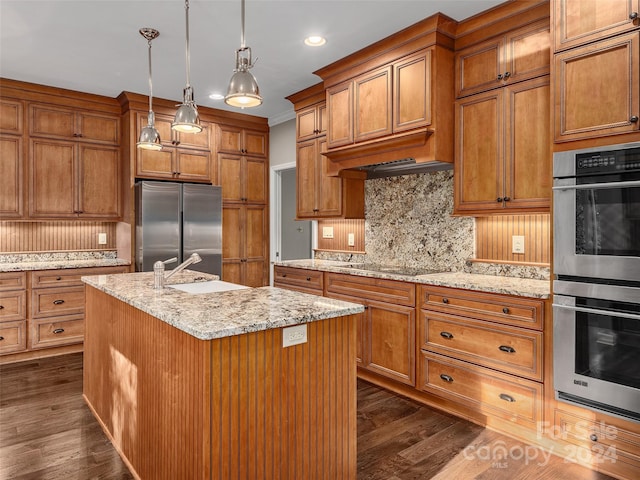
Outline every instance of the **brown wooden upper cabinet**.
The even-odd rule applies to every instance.
[[[116,115],[100,114],[87,111],[68,109],[53,105],[37,104],[31,103],[29,107],[29,136],[34,137],[40,137],[80,141],[113,145],[119,145],[120,137],[120,118]]]
[[[459,98],[475,93],[501,87],[505,85],[548,74],[550,70],[550,37],[549,20],[545,19],[513,30],[506,34],[460,50],[455,56],[456,80],[456,97]]]
[[[299,111],[296,115],[296,138],[298,142],[303,141],[320,136],[326,135],[327,125],[327,112],[326,103],[322,102]]]
[[[454,213],[466,215],[493,213],[542,212],[549,211],[551,189],[551,142],[549,128],[550,108],[549,101],[550,89],[548,75],[460,99],[456,103],[456,159],[455,164]]]
[[[24,213],[23,204],[24,188],[23,165],[23,139],[21,136],[0,134],[0,220],[22,218]]]
[[[560,142],[596,138],[611,135],[636,132],[640,129],[640,32],[636,31],[579,47],[559,53],[554,56],[554,132],[555,142]],[[603,2],[608,4],[617,2]]]
[[[253,157],[246,155],[237,155],[225,153],[219,153],[217,160],[219,170],[218,175],[222,189],[222,198],[224,202],[234,202],[245,203],[266,204],[268,187],[267,186],[268,176],[266,159],[261,157]]]
[[[575,0],[554,0],[553,4],[554,28],[554,50],[558,52],[573,47],[608,38],[612,36],[640,28],[640,0],[599,0],[595,1]]]
[[[267,145],[268,133],[264,132],[245,129],[224,125],[218,125],[218,132],[217,151],[220,153],[235,153],[245,155],[267,157]]]
[[[178,180],[196,182],[215,183],[215,170],[212,165],[211,145],[212,125],[202,121],[203,131],[197,134],[177,132],[170,128],[174,118],[169,115],[155,114],[155,126],[159,133],[163,149],[158,151],[141,149],[136,149],[136,177],[141,178]],[[141,129],[146,126],[148,121],[146,112],[136,112],[136,139]]]
[[[434,46],[388,64],[328,88],[326,93],[328,113],[327,145],[329,149],[385,136],[398,132],[426,126],[431,123],[431,101],[432,53]]]
[[[22,101],[6,98],[2,98],[0,101],[0,133],[6,133],[20,135],[23,133],[23,118],[24,106]]]
[[[33,218],[76,218],[118,219],[121,215],[120,196],[120,157],[119,148],[102,145],[34,138],[30,140],[29,155],[30,184],[29,189],[29,216]]]

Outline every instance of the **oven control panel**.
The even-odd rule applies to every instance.
[[[628,149],[576,154],[576,175],[586,175],[640,171],[640,148],[632,148]]]

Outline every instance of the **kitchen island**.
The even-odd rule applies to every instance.
[[[360,305],[269,287],[200,294],[193,294],[169,287],[154,291],[152,273],[127,274],[86,277],[86,319],[83,392],[85,400],[134,475],[144,479],[306,478],[356,479],[356,410],[355,315],[364,310]],[[188,273],[185,281],[210,280],[210,275]],[[295,345],[284,348],[283,339]]]

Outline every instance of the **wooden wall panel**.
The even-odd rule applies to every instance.
[[[116,229],[117,223],[111,222],[70,221],[22,222],[0,222],[0,253],[37,252],[96,250],[116,250]],[[98,233],[107,233],[107,244],[103,245],[98,244]]]
[[[364,219],[346,220],[338,219],[318,220],[318,243],[317,250],[346,252],[349,253],[364,253],[365,247]],[[322,238],[322,229],[326,226],[332,226],[334,229],[334,238],[330,239]],[[355,245],[352,247],[348,245],[348,233],[354,233]]]
[[[484,217],[476,218],[476,259],[481,260],[514,263],[538,264],[548,266],[550,262],[550,214],[541,214],[539,215],[519,215]],[[512,254],[512,235],[523,235],[525,239],[525,254]]]
[[[91,287],[87,287],[87,314],[85,338],[84,396],[110,438],[139,478],[168,479],[297,479],[356,480],[356,408],[355,315],[308,323],[308,343],[282,349],[282,329],[276,329],[207,341],[201,341]]]

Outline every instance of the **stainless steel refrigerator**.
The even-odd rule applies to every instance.
[[[195,252],[202,258],[202,262],[189,266],[193,270],[221,275],[222,265],[222,212],[221,187],[203,184],[196,184],[169,182],[141,181],[135,184],[136,210],[136,271],[152,271],[154,262],[175,257],[181,262]],[[174,268],[178,263],[166,265],[167,270]]]

